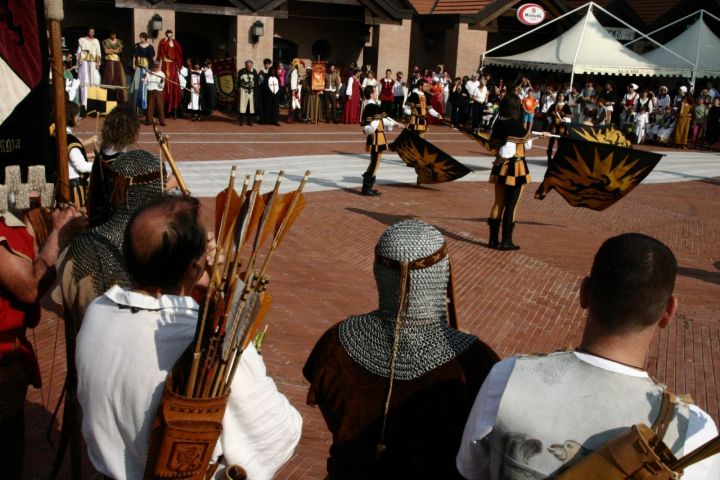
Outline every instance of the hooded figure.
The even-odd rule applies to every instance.
[[[437,228],[417,220],[405,220],[390,227],[384,232],[375,248],[374,272],[379,296],[379,307],[371,312],[350,317],[329,329],[316,344],[303,370],[310,384],[307,403],[319,406],[333,437],[328,464],[329,478],[444,478],[460,478],[455,467],[455,457],[469,408],[484,379],[498,358],[493,351],[476,337],[456,330],[448,325],[448,287],[451,275],[445,240]]]

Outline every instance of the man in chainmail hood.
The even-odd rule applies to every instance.
[[[451,328],[448,323],[448,288],[451,275],[445,240],[436,228],[417,220],[406,220],[393,225],[384,232],[376,246],[374,270],[379,296],[379,308],[367,314],[352,316],[330,328],[316,344],[302,372],[310,383],[307,403],[319,406],[333,437],[328,464],[329,478],[459,478],[454,459],[471,405],[484,379],[498,358],[492,350],[476,337]]]
[[[68,249],[65,263],[62,267],[60,289],[67,319],[71,319],[78,329],[87,305],[114,285],[130,287],[130,280],[124,265],[123,250],[123,240],[127,224],[135,211],[161,197],[163,193],[163,176],[161,172],[161,163],[157,156],[143,150],[137,150],[121,154],[109,168],[112,186],[109,194],[114,213],[106,222],[75,238]]]

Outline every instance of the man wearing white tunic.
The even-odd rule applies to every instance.
[[[99,70],[101,62],[102,54],[100,43],[94,36],[94,28],[89,28],[87,37],[83,37],[78,40],[77,62],[78,64],[78,75],[80,83],[80,102],[83,107],[87,109],[87,96],[88,88],[92,85],[97,85],[101,83]]]
[[[78,376],[78,397],[83,413],[83,432],[91,462],[99,472],[116,480],[143,478],[152,422],[160,402],[166,377],[193,339],[198,319],[198,305],[189,294],[206,267],[206,234],[198,221],[199,202],[194,198],[165,197],[161,201],[142,210],[132,219],[126,231],[126,265],[136,287],[131,290],[115,286],[89,306],[77,339],[76,361]],[[302,419],[284,396],[278,392],[272,379],[267,376],[263,360],[251,344],[244,353],[234,381],[223,421],[223,431],[212,458],[224,455],[224,463],[242,465],[250,479],[271,479],[292,455],[301,433]]]

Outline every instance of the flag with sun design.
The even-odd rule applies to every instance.
[[[588,208],[599,211],[606,209],[626,195],[647,176],[662,158],[662,154],[622,147],[606,143],[600,143],[568,138],[562,138],[559,143],[559,147],[545,174],[544,179],[534,197],[543,200],[547,193],[554,189],[572,206]]]
[[[479,143],[482,147],[493,155],[497,155],[497,152],[500,145],[498,145],[490,140],[491,131],[483,132],[479,131],[472,128],[463,126],[459,126],[458,130],[467,137]]]
[[[616,129],[614,125],[595,126],[579,124],[570,124],[565,126],[565,132],[564,136],[571,139],[579,140],[583,140],[591,142],[615,145],[623,147],[631,147],[631,142],[623,135],[622,131]]]
[[[469,168],[408,129],[404,129],[393,143],[389,145],[390,150],[396,152],[408,166],[414,168],[417,174],[417,183],[420,184],[449,182],[460,178],[471,172]]]

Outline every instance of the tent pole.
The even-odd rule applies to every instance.
[[[692,13],[670,23],[651,32],[647,33],[648,36],[652,35],[665,29],[669,27],[686,19],[694,16],[703,10],[699,10]],[[623,45],[626,47],[631,44],[636,42],[644,37],[639,37],[628,42]]]
[[[684,61],[690,65],[695,66],[693,63],[658,42],[647,35],[638,30],[631,25],[626,22],[599,5],[596,5],[598,8],[600,10],[612,18],[616,20],[637,33],[641,34],[641,38],[645,38],[649,40],[656,45],[671,53],[671,54]]]
[[[690,83],[690,92],[694,94],[694,90],[696,81],[700,50],[700,36],[702,28],[703,14],[704,10],[700,10],[700,16],[698,21],[700,22],[698,30],[697,44],[695,62]]]
[[[585,17],[583,27],[573,60],[571,72],[570,87],[571,90],[574,81],[574,77],[577,59],[579,55],[579,53],[583,40],[587,25],[589,14],[592,13],[592,8],[594,4],[591,2],[588,7],[588,12]]]
[[[544,24],[539,26],[500,45],[484,52],[484,56],[494,51],[502,48],[516,41],[541,29],[544,28],[557,21],[582,9],[588,8],[588,5],[593,5],[593,2],[589,2],[589,3],[576,8]]]

